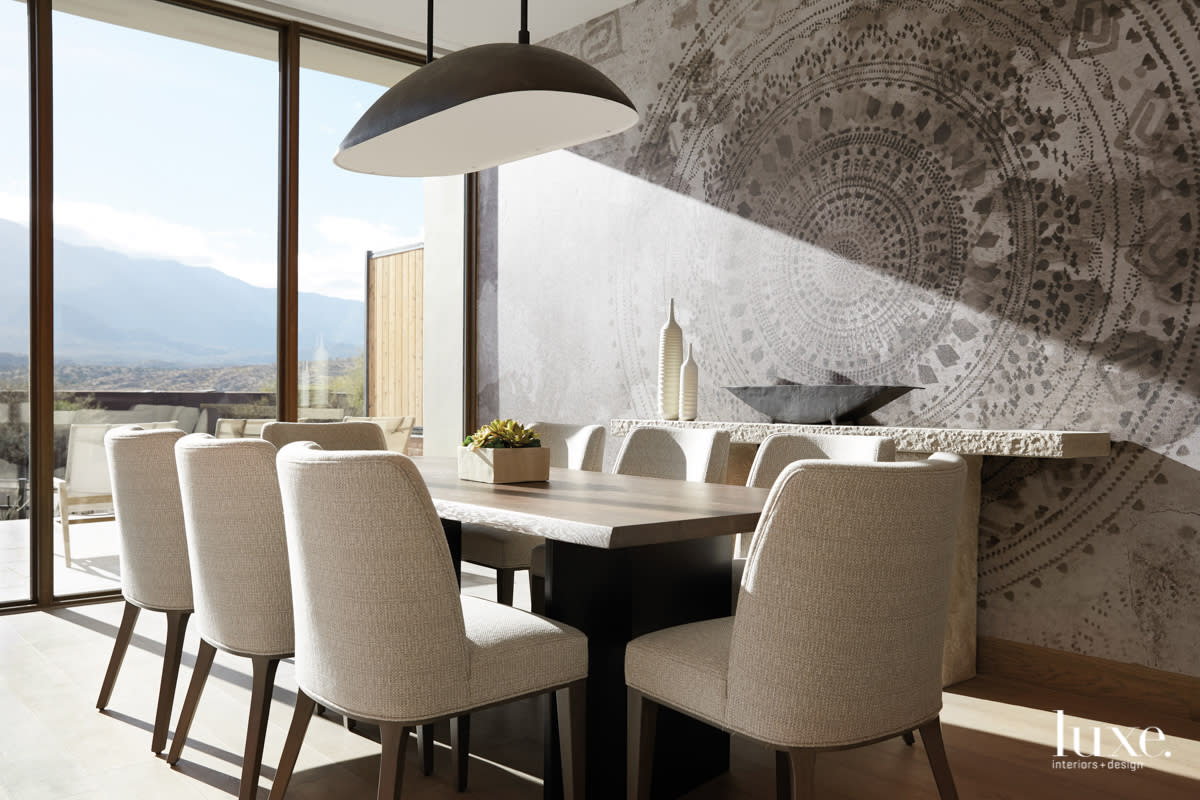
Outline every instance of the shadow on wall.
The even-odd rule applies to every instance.
[[[701,417],[754,418],[719,387],[780,377],[821,383],[834,371],[860,382],[924,386],[876,415],[885,424],[1109,430],[1123,444],[1104,464],[1006,465],[991,478],[982,546],[983,625],[991,634],[1200,674],[1200,653],[1162,626],[1141,598],[1200,583],[1200,556],[1194,546],[1176,554],[1167,579],[1150,565],[1182,541],[1146,493],[1179,514],[1200,513],[1192,487],[1200,460],[1197,421],[1200,336],[1193,316],[1200,262],[1200,44],[1184,4],[1074,0],[1033,14],[1020,2],[862,7],[822,0],[802,6],[747,0],[718,4],[645,0],[558,35],[548,44],[592,61],[627,91],[643,112],[643,121],[627,134],[500,168],[494,218],[495,308],[495,404],[506,414],[581,421],[652,414],[656,340],[669,296],[701,366]],[[1026,619],[1031,606],[1047,610],[1035,631]]]

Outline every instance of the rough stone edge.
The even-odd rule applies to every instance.
[[[733,443],[756,444],[774,433],[883,436],[894,440],[898,451],[916,453],[951,452],[966,455],[1002,456],[1041,458],[1084,458],[1109,456],[1111,435],[1106,432],[1083,431],[1010,430],[951,429],[866,426],[795,425],[774,423],[702,420],[686,422],[667,420],[611,419],[610,434],[617,437],[626,436],[634,427],[649,426],[694,429],[716,429],[729,431]]]

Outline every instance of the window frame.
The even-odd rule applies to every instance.
[[[0,614],[107,601],[120,598],[120,590],[103,590],[61,597],[54,595],[53,521],[54,269],[53,169],[54,164],[52,0],[27,0],[29,54],[30,194],[30,323],[29,354],[30,430],[30,599],[0,603]],[[210,0],[156,0],[164,3],[276,31],[279,42],[279,182],[277,292],[277,396],[279,420],[295,421],[298,413],[298,271],[300,38],[304,38],[420,66],[426,62],[421,54],[262,12]],[[464,395],[462,399],[465,430],[474,426],[474,372],[475,263],[478,219],[475,175],[464,176],[466,227],[464,247]]]

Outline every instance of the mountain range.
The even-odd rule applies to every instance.
[[[250,285],[213,268],[191,266],[172,260],[139,258],[110,250],[55,241],[55,361],[63,363],[164,366],[219,366],[273,363],[276,358],[276,290]],[[23,363],[28,349],[28,227],[0,219],[0,276],[8,277],[6,289],[0,283],[0,362],[15,353]],[[298,297],[302,359],[306,358],[320,339],[331,358],[351,357],[363,350],[365,303],[302,292]]]

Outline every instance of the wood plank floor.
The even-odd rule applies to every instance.
[[[163,615],[144,612],[106,714],[93,708],[120,616],[120,604],[111,603],[57,611],[0,616],[0,707],[8,720],[0,729],[0,800],[139,798],[225,798],[236,796],[249,698],[249,660],[218,654],[180,764],[174,770],[148,752],[166,622]],[[1117,704],[1046,692],[1014,683],[976,678],[945,694],[944,737],[961,797],[985,800],[1200,798],[1200,724],[1181,720],[1147,720],[1145,713]],[[505,799],[541,797],[541,741],[538,705],[531,702],[483,712],[473,722],[470,796]],[[935,798],[936,792],[920,741],[911,749],[897,739],[876,746],[820,755],[817,764],[818,797],[829,800],[845,798]],[[288,798],[372,798],[379,759],[377,733],[369,726],[350,734],[333,715],[312,722]],[[1066,731],[1078,726],[1089,743],[1092,725],[1155,724],[1168,735],[1153,751],[1170,750],[1171,756],[1125,760],[1151,765],[1140,769],[1063,769],[1055,760],[1057,709],[1067,710]],[[690,800],[759,800],[773,796],[773,756],[763,748],[735,739],[731,773],[689,794]],[[260,799],[266,797],[290,719],[295,689],[292,666],[285,662],[279,671],[266,744]],[[409,745],[405,797],[418,800],[455,798],[448,747],[438,746],[434,776],[420,776],[413,741]],[[199,641],[193,629],[188,634],[175,714],[181,702]],[[485,576],[466,575],[467,590],[487,596],[493,590]],[[1106,753],[1118,748],[1111,734],[1102,743]]]

